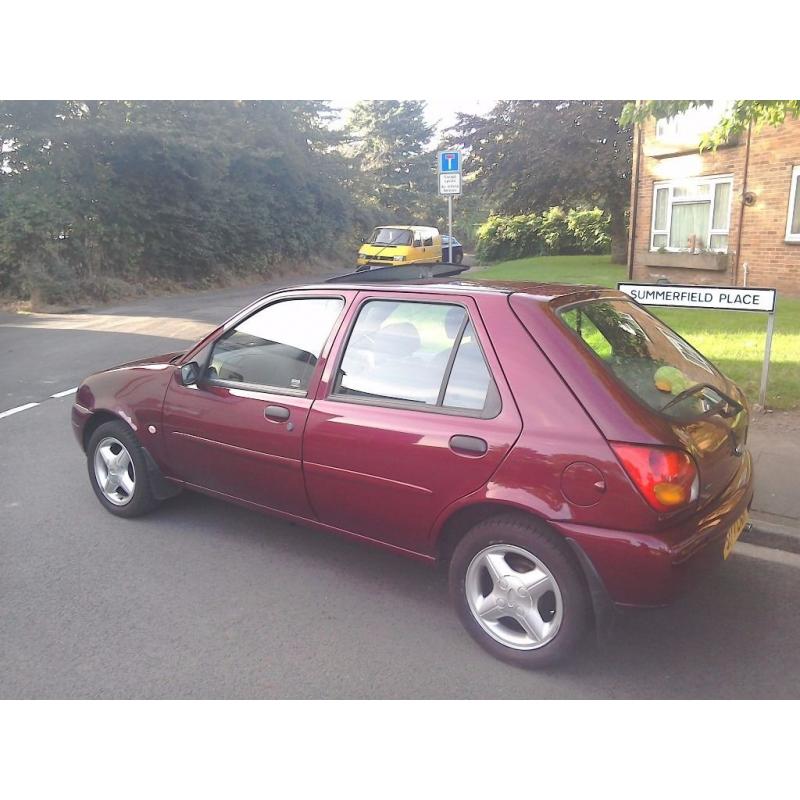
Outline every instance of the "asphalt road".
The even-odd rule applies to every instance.
[[[257,288],[160,299],[81,315],[0,315],[0,412],[29,403],[38,404],[0,419],[0,698],[742,698],[800,697],[800,579],[800,559],[740,544],[729,562],[669,609],[630,613],[620,618],[613,642],[601,650],[590,641],[574,661],[551,672],[530,673],[498,663],[471,642],[448,605],[445,574],[401,558],[186,492],[148,517],[130,521],[118,519],[101,509],[89,485],[83,456],[68,424],[72,396],[49,397],[75,386],[88,372],[129,359],[179,348],[261,293]]]

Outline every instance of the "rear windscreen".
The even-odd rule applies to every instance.
[[[557,314],[571,330],[607,367],[626,388],[652,409],[680,419],[688,419],[708,413],[733,401],[724,395],[725,380],[712,364],[667,326],[638,305],[623,299],[601,299],[586,301],[560,309]]]

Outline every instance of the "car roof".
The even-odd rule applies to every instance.
[[[554,300],[564,298],[573,298],[620,297],[629,299],[627,295],[615,289],[593,285],[567,284],[518,281],[504,281],[456,280],[443,282],[435,279],[416,282],[366,282],[314,284],[295,288],[306,290],[329,290],[334,286],[341,289],[375,292],[380,291],[392,292],[403,291],[435,294],[452,293],[481,295],[490,294],[525,294],[538,301],[548,303]]]
[[[374,227],[379,228],[388,228],[402,230],[411,230],[416,231],[418,230],[425,231],[429,230],[438,231],[438,229],[430,226],[410,225],[384,224],[386,225],[378,225]]]

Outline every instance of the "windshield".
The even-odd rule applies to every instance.
[[[713,365],[666,325],[633,302],[620,299],[587,301],[559,310],[559,315],[566,324],[605,364],[617,378],[642,401],[655,410],[680,419],[690,419],[724,407],[731,401],[723,394],[725,379]]]
[[[412,245],[412,231],[394,228],[376,228],[369,240],[370,244],[389,246],[395,246],[399,245],[408,246]]]

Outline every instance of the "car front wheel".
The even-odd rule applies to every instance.
[[[528,668],[544,667],[566,658],[575,650],[588,629],[590,617],[590,602],[581,570],[567,545],[542,523],[522,515],[513,514],[493,517],[478,524],[457,544],[450,565],[450,589],[460,619],[471,636],[491,654],[509,663]]]
[[[148,512],[158,504],[152,492],[144,454],[133,432],[122,421],[112,421],[100,425],[91,436],[87,449],[87,464],[91,485],[100,502],[110,512],[121,517],[134,517]]]

